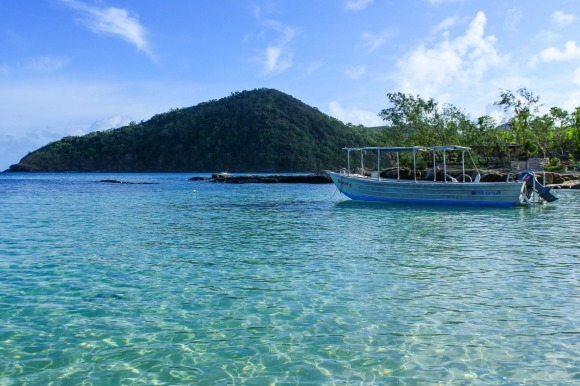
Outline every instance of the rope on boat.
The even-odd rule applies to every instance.
[[[474,166],[478,176],[479,174],[480,176],[480,172],[478,168],[477,169],[477,164],[476,164],[470,151],[468,151],[468,153],[472,162],[473,166]]]
[[[335,186],[335,191],[331,197],[331,198],[335,196],[337,194],[335,193],[339,191],[338,187]]]

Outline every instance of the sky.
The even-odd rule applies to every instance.
[[[387,93],[402,92],[458,106],[475,118],[486,115],[503,118],[493,102],[499,100],[501,90],[528,89],[538,96],[545,109],[555,106],[571,111],[580,104],[580,0],[150,0],[1,0],[0,5],[0,171],[20,161],[26,154],[62,137],[118,127],[150,118],[155,114],[229,96],[232,92],[262,88],[275,88],[346,123],[377,126],[383,123],[377,114],[388,105]]]

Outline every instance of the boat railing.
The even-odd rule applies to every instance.
[[[507,173],[507,177],[506,182],[514,181],[519,179],[519,176],[523,174],[524,173],[528,173],[533,176],[536,181],[538,175],[541,173],[542,175],[542,181],[546,181],[546,173],[547,172],[543,171],[538,172],[530,170],[511,170]],[[514,175],[518,177],[514,178]]]
[[[518,176],[521,172],[522,174],[522,170],[511,170],[507,172],[506,181],[507,182],[512,182],[518,179],[516,178],[518,177],[514,178],[514,176]]]
[[[551,188],[543,185],[538,181],[536,172],[529,170],[512,170],[507,173],[506,182],[514,182],[522,183],[522,189],[521,196],[523,201],[528,205],[542,203],[545,201],[550,202],[557,200],[557,197],[550,192]],[[543,173],[543,177],[542,182],[545,183],[546,179],[545,171]]]
[[[471,159],[477,171],[475,182],[472,177],[466,174],[465,165],[465,153],[467,152],[471,158],[470,148],[453,145],[447,146],[438,146],[426,147],[422,146],[402,147],[372,147],[344,148],[347,152],[347,167],[343,174],[351,175],[351,152],[360,152],[360,169],[362,172],[354,172],[363,176],[367,176],[381,180],[381,155],[385,153],[395,154],[396,158],[397,180],[401,179],[400,172],[401,164],[400,166],[399,154],[405,152],[412,153],[412,160],[413,178],[415,182],[418,182],[417,170],[417,152],[432,152],[433,170],[435,171],[437,166],[436,157],[436,153],[442,154],[443,182],[447,182],[456,183],[460,182],[465,183],[478,183],[480,178],[479,171],[475,165],[475,160]],[[448,165],[446,155],[450,151],[461,152],[461,161],[460,163],[462,171],[460,181],[455,177],[448,175],[447,170]],[[366,166],[364,162],[364,154],[368,152],[376,154],[376,172],[369,171],[369,174],[365,173]],[[437,173],[433,172],[434,181],[436,181]]]

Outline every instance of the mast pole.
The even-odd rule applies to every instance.
[[[380,182],[380,149],[377,149],[377,177]]]
[[[436,173],[437,173],[436,170],[436,157],[435,150],[433,150],[433,176],[435,182],[436,180],[436,176],[437,178]]]
[[[416,149],[414,146],[413,151],[413,159],[414,175],[414,181],[417,182],[416,169]]]
[[[400,172],[399,157],[399,153],[397,150],[396,154],[397,160],[397,180],[401,179],[400,178]]]
[[[462,172],[463,182],[465,182],[465,162],[464,158],[465,150],[463,150],[462,153]]]
[[[350,175],[350,150],[352,149],[348,148],[347,149],[347,174]]]
[[[446,153],[444,148],[443,153],[443,166],[444,176],[443,176],[445,184],[447,181],[446,164]]]

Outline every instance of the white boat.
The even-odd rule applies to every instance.
[[[509,172],[505,182],[480,182],[480,172],[476,170],[475,178],[465,172],[465,153],[472,149],[466,147],[451,145],[452,146],[374,147],[347,148],[347,168],[337,172],[326,171],[339,191],[349,198],[357,200],[405,203],[483,206],[504,206],[527,205],[543,201],[551,202],[557,199],[549,190],[538,182],[534,173],[527,171]],[[423,152],[432,152],[432,181],[418,178],[417,163],[418,154],[426,154]],[[447,152],[461,152],[461,173],[454,178],[447,174]],[[399,160],[399,153],[412,153],[413,167],[411,179],[400,178],[401,170]],[[396,155],[396,178],[381,177],[381,160],[387,152],[392,162]],[[364,155],[370,152],[376,160],[376,171],[369,173],[364,166]],[[351,152],[359,152],[361,165],[356,173],[351,172]],[[442,176],[438,177],[436,161],[437,155],[442,159]]]

